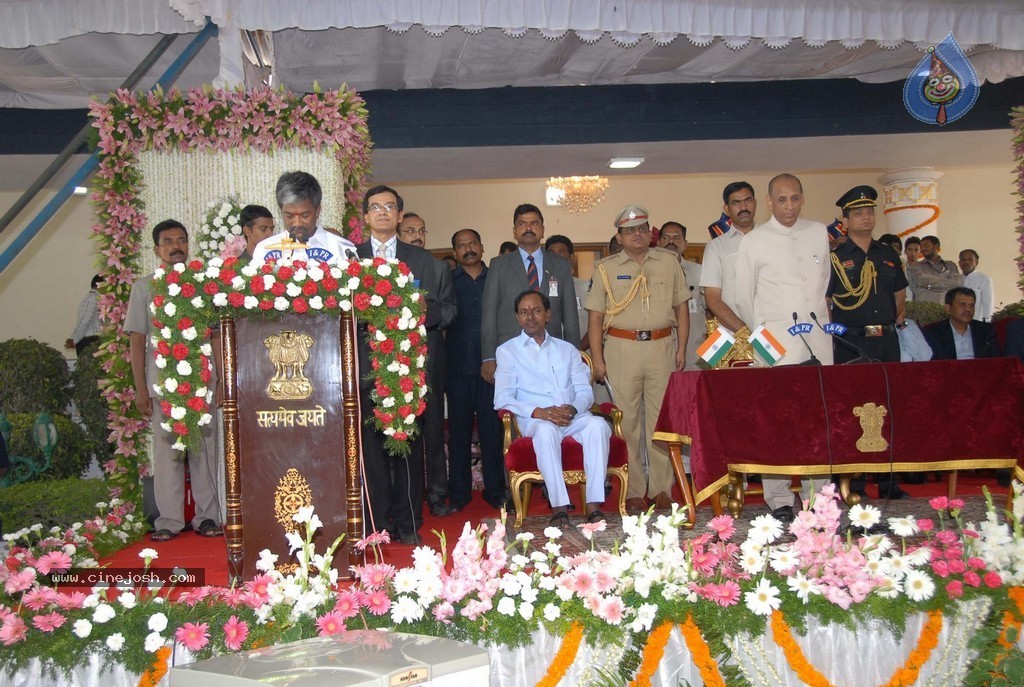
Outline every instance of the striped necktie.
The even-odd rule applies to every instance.
[[[530,290],[539,291],[539,279],[534,257],[531,254],[528,258],[528,263],[527,274]]]
[[[379,243],[376,253],[376,257],[387,259],[388,257],[388,252],[386,243]]]

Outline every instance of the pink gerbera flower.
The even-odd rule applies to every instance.
[[[33,611],[38,611],[42,610],[48,605],[56,600],[57,594],[51,587],[35,587],[23,595],[22,599],[22,603]]]
[[[393,576],[395,572],[395,566],[388,564],[376,564],[364,566],[359,570],[359,577],[363,585],[369,589],[376,589],[384,587]]]
[[[370,593],[365,594],[360,600],[363,605],[374,615],[379,616],[387,613],[390,608],[391,602],[386,592],[382,590],[377,590]]]
[[[56,612],[52,612],[44,615],[37,615],[33,617],[33,626],[43,632],[51,632],[60,627],[66,622],[66,617]]]
[[[390,543],[390,534],[385,530],[373,532],[365,538],[358,541],[354,544],[355,548],[359,551],[364,551],[366,548],[384,545]]]
[[[83,592],[76,591],[69,593],[57,593],[56,602],[63,610],[69,610],[81,608],[83,606],[86,596]]]
[[[236,651],[240,650],[248,635],[249,630],[246,622],[239,620],[236,616],[232,615],[223,627],[225,637],[224,641],[225,647],[232,651]]]
[[[338,593],[336,598],[334,611],[344,620],[358,615],[360,605],[358,597],[355,593],[350,590],[345,590]]]
[[[189,650],[193,652],[200,650],[207,645],[209,640],[208,623],[195,623],[187,622],[175,631],[175,637],[176,641],[180,642]]]
[[[69,569],[72,564],[72,560],[70,556],[62,551],[52,551],[40,557],[36,562],[36,568],[40,574],[46,575],[53,571],[61,571]]]
[[[346,629],[344,618],[336,611],[331,611],[321,616],[316,620],[316,624],[319,630],[318,634],[322,637],[328,637],[343,633]]]
[[[27,632],[27,627],[23,619],[17,615],[13,614],[8,616],[0,627],[0,641],[6,646],[12,645],[24,639]]]
[[[735,532],[734,519],[729,515],[724,514],[711,519],[707,526],[716,533],[721,540],[726,541],[730,539]]]

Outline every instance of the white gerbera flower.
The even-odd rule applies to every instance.
[[[769,544],[775,541],[783,532],[782,524],[780,521],[768,514],[764,514],[755,518],[751,521],[748,533],[748,538],[753,541],[760,544]]]
[[[758,583],[754,590],[745,593],[745,603],[748,609],[754,614],[765,616],[770,615],[772,611],[778,609],[781,603],[779,596],[779,590],[770,584],[767,579],[762,578]]]
[[[933,596],[935,589],[935,584],[928,574],[918,570],[911,570],[906,575],[904,582],[904,586],[907,597],[913,601],[923,601],[929,599]]]
[[[859,503],[850,508],[848,515],[850,521],[853,526],[866,530],[880,523],[881,513],[879,509],[870,505],[864,506]]]
[[[916,520],[913,516],[909,515],[901,518],[889,518],[888,523],[890,528],[895,535],[901,537],[908,537],[917,534],[919,530]]]

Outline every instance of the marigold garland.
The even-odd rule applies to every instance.
[[[575,660],[583,637],[583,626],[575,621],[563,638],[562,642],[545,675],[536,685],[536,687],[554,687],[559,683]]]
[[[899,210],[926,209],[932,210],[933,214],[926,220],[898,233],[899,238],[903,238],[910,235],[937,220],[941,212],[939,206],[931,204],[918,204],[914,205],[900,206],[885,209],[883,214],[889,214]]]
[[[167,646],[163,646],[158,649],[152,665],[143,673],[137,687],[155,687],[162,679],[168,671],[168,660],[172,650]]]
[[[671,622],[664,622],[650,634],[644,648],[642,663],[633,681],[629,682],[629,687],[650,687],[651,683],[650,679],[660,664],[673,626]]]
[[[917,645],[911,652],[904,666],[896,670],[891,679],[881,687],[908,687],[917,681],[921,669],[931,656],[932,652],[937,645],[942,626],[942,614],[941,609],[929,612],[927,621],[919,637]],[[802,682],[812,687],[834,687],[830,681],[809,663],[793,637],[791,630],[780,611],[773,611],[771,618],[771,625],[774,641],[783,649],[788,665]]]
[[[1010,587],[1007,592],[1008,596],[1014,602],[1016,609],[1016,614],[1012,611],[1006,611],[1003,616],[1003,621],[1002,630],[997,640],[998,642],[1005,650],[996,661],[997,665],[1005,658],[1014,645],[1007,638],[1007,632],[1011,627],[1015,629],[1019,635],[1022,625],[1021,617],[1024,617],[1024,588],[1018,587]]]
[[[689,614],[684,622],[679,626],[687,647],[690,652],[692,661],[697,666],[705,687],[727,687],[719,670],[717,662],[711,654],[710,648],[704,639],[700,629]]]

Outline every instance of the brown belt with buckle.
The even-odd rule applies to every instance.
[[[658,340],[670,336],[672,331],[671,326],[666,328],[655,330],[635,330],[612,328],[607,329],[607,334],[613,337],[636,341],[649,341]]]

